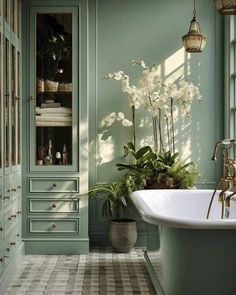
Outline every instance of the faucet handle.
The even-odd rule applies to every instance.
[[[225,139],[221,141],[222,147],[225,148],[231,148],[232,144],[231,140],[232,141],[233,140],[227,139]]]

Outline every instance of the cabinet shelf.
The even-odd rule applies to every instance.
[[[60,91],[62,92],[55,91],[57,92],[37,92],[37,95],[45,95],[43,94],[48,95],[53,94],[64,95],[62,94],[70,95],[68,94],[72,95],[72,92],[68,92],[64,91],[66,92]]]

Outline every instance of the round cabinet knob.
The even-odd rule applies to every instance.
[[[10,252],[10,248],[6,248],[6,251],[9,252]]]
[[[8,217],[8,220],[11,220],[11,217]]]
[[[18,213],[20,216],[21,212],[22,211],[17,211],[17,215]]]
[[[8,189],[7,192],[10,192],[10,189]]]
[[[29,100],[35,100],[35,97],[33,96],[28,97],[31,99]]]
[[[54,228],[56,228],[56,224],[52,224],[52,228],[56,229]]]
[[[56,208],[57,207],[56,204],[53,203],[52,206],[52,208]]]
[[[57,187],[56,183],[53,183],[53,187]]]
[[[3,258],[0,258],[0,262],[3,262]]]

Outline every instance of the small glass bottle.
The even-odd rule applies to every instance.
[[[56,152],[56,156],[55,165],[61,165],[61,153],[60,152]]]
[[[52,149],[52,145],[51,138],[49,141],[48,154],[45,158],[45,165],[52,165],[53,163]]]
[[[63,145],[62,160],[62,165],[67,165],[68,163],[68,155],[66,147],[66,144]]]

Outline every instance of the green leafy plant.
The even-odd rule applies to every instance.
[[[98,194],[102,195],[101,201],[103,202],[102,207],[102,212],[103,216],[114,217],[120,220],[128,206],[128,200],[129,196],[128,189],[126,185],[126,178],[125,178],[120,181],[102,184],[98,184],[89,189],[89,196],[97,196]]]
[[[156,183],[161,182],[166,179],[173,179],[173,186],[177,188],[188,188],[193,186],[196,179],[199,175],[193,162],[184,163],[180,160],[179,153],[175,153],[173,154],[169,151],[161,153],[156,153],[152,150],[150,146],[143,147],[136,151],[133,144],[130,141],[124,148],[124,153],[125,157],[129,156],[129,155],[133,157],[133,164],[127,164],[119,163],[117,164],[118,170],[126,170],[126,182],[128,186],[129,191],[145,188],[149,182]]]

